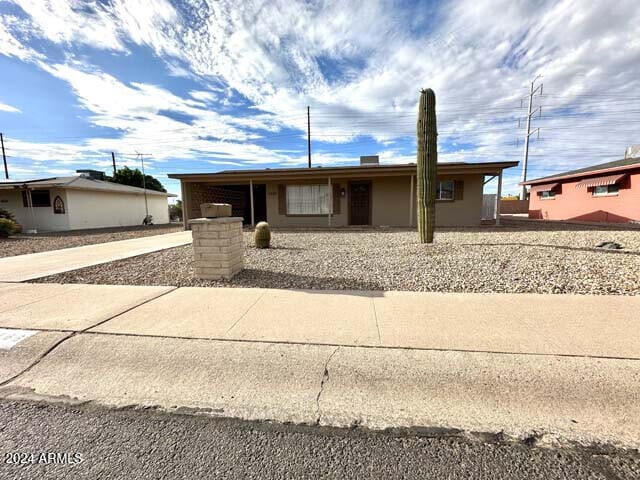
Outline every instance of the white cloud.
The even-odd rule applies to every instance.
[[[24,21],[13,19],[0,29],[0,52],[33,62],[42,55],[21,43],[24,35],[41,36],[61,45],[84,44],[125,53],[128,43],[145,45],[166,61],[169,71],[225,86],[219,90],[193,90],[186,99],[158,87],[141,83],[124,84],[106,73],[75,64],[40,64],[53,75],[68,81],[95,124],[122,130],[121,148],[156,148],[159,160],[178,156],[217,155],[222,161],[304,163],[298,154],[251,145],[257,128],[278,131],[284,124],[303,133],[306,128],[306,105],[312,106],[312,135],[315,140],[343,144],[345,155],[324,154],[320,144],[314,151],[319,163],[355,160],[361,152],[363,134],[390,145],[380,154],[384,161],[410,160],[412,154],[391,141],[412,145],[415,130],[415,112],[419,88],[429,86],[437,92],[442,160],[520,160],[522,147],[512,145],[524,133],[516,129],[517,106],[532,78],[543,73],[546,96],[535,100],[549,118],[534,121],[543,128],[541,141],[532,143],[529,177],[621,156],[627,144],[637,142],[640,75],[640,38],[632,26],[640,24],[640,13],[634,0],[622,0],[614,4],[573,0],[527,2],[506,0],[454,0],[429,9],[402,8],[398,1],[370,1],[365,9],[357,2],[328,1],[315,3],[287,0],[237,2],[230,0],[188,0],[178,9],[166,1],[119,0],[111,3],[47,2],[19,2],[30,17]],[[229,91],[244,94],[263,115],[251,117],[216,114],[209,105],[232,104]],[[195,118],[190,126],[160,114],[162,108]],[[86,142],[92,148],[106,148],[114,142],[96,139]],[[222,139],[202,140],[204,132],[219,134]]]
[[[195,90],[189,92],[189,95],[197,100],[199,100],[205,102],[211,102],[217,99],[217,97],[213,92],[205,91],[199,91]]]
[[[29,16],[32,28],[37,29],[40,35],[55,43],[82,43],[101,48],[124,51],[125,47],[121,42],[117,27],[118,23],[114,14],[97,2],[83,3],[77,0],[64,1],[52,0],[20,0],[19,5]]]
[[[18,20],[15,16],[5,15],[0,23],[0,54],[7,56],[14,57],[26,61],[30,61],[39,58],[46,58],[41,54],[24,44],[15,36],[24,33],[28,28],[29,22]]]
[[[21,110],[17,108],[7,104],[0,102],[0,111],[2,111],[12,113],[21,113]]]

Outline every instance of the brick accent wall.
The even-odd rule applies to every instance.
[[[189,199],[188,203],[189,207],[189,219],[200,218],[201,216],[200,205],[203,203],[227,203],[232,205],[232,215],[241,217],[244,215],[246,199],[244,193],[224,188],[225,187],[215,186],[199,183],[189,184]]]

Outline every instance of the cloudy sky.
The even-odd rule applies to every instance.
[[[306,106],[311,106],[312,152],[314,165],[355,164],[360,155],[379,154],[383,163],[415,162],[415,124],[419,88],[432,87],[438,97],[439,161],[521,160],[524,135],[521,102],[534,78],[542,74],[543,94],[533,100],[543,115],[534,117],[533,128],[541,127],[540,138],[532,137],[529,178],[623,157],[627,145],[640,142],[640,12],[636,0],[553,0],[353,1],[97,0],[0,0],[0,131],[4,134],[11,179],[68,174],[79,168],[97,168],[110,172],[112,150],[119,165],[137,166],[136,152],[146,153],[145,166],[176,194],[180,187],[165,176],[173,172],[207,172],[227,169],[306,165]],[[520,170],[512,168],[505,180],[506,192],[516,192]]]

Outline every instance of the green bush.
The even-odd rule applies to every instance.
[[[15,222],[16,221],[14,215],[9,211],[3,208],[0,208],[0,219],[7,219]]]
[[[15,222],[16,225],[13,234],[20,233],[22,232],[22,227],[16,220],[13,214],[9,211],[5,209],[1,208],[0,209],[0,219],[6,219]]]
[[[17,223],[11,220],[4,218],[0,218],[0,238],[6,238],[11,235],[19,231],[19,227]]]

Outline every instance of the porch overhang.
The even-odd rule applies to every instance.
[[[184,182],[202,182],[220,184],[248,184],[250,180],[254,182],[295,180],[304,179],[326,181],[327,177],[336,178],[369,178],[395,176],[406,176],[415,175],[417,170],[416,164],[403,164],[401,165],[388,165],[366,166],[297,168],[285,169],[239,170],[213,173],[169,174],[169,178],[178,179]],[[444,175],[477,174],[482,175],[498,175],[503,169],[519,165],[517,161],[511,162],[471,163],[456,162],[438,164],[438,175]]]

